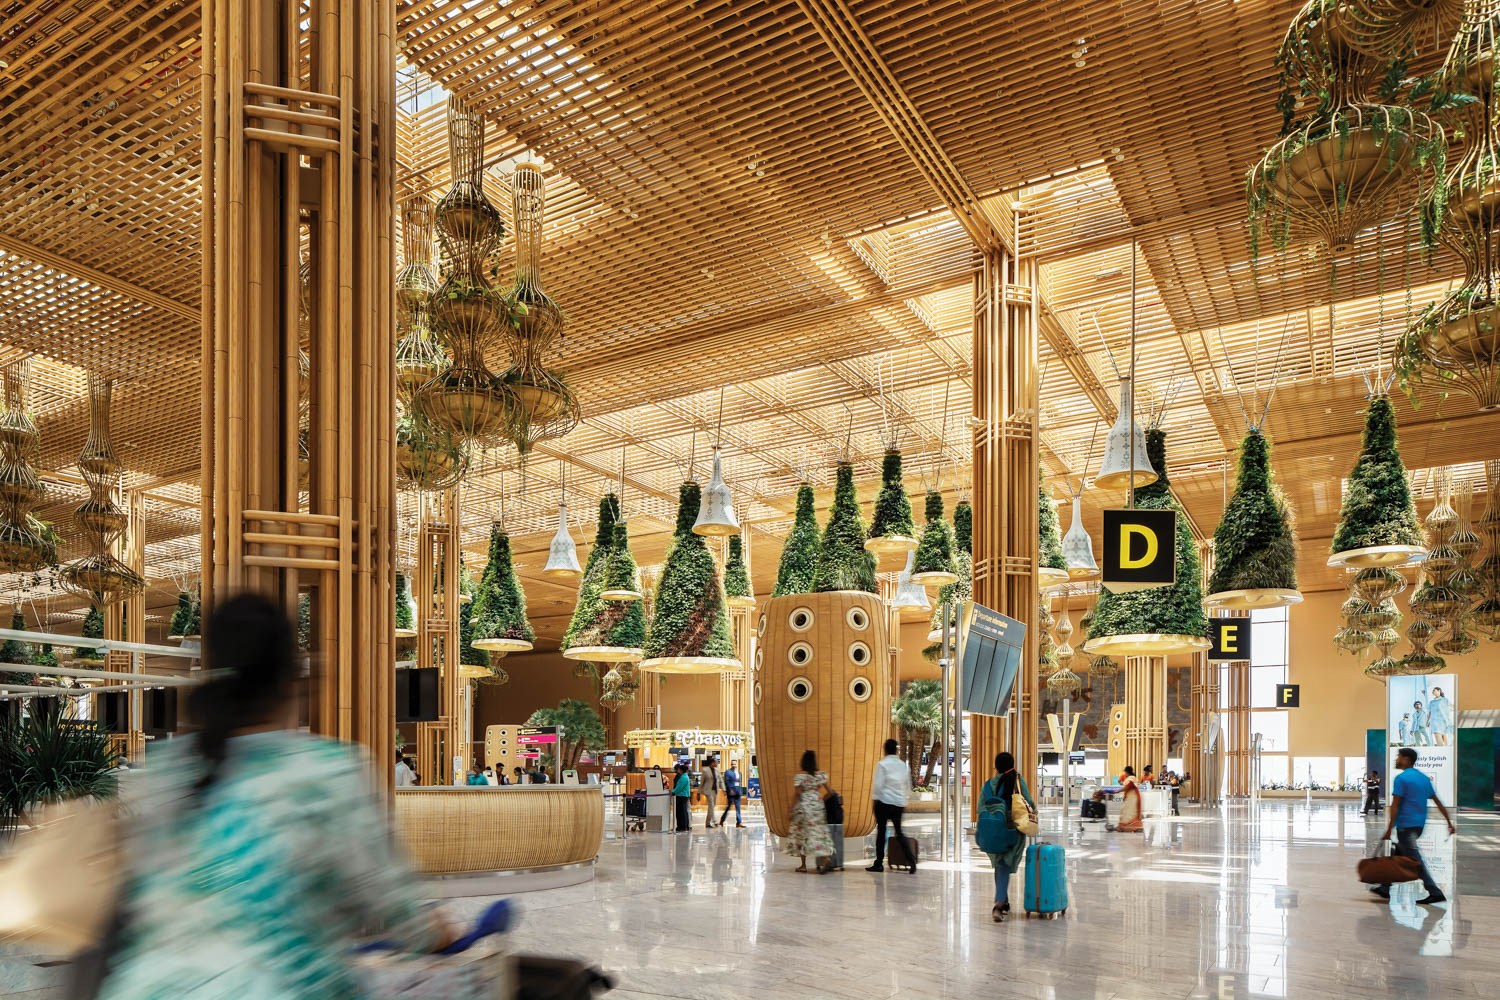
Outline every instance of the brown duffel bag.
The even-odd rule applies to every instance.
[[[1375,856],[1361,859],[1357,864],[1357,875],[1362,883],[1379,885],[1392,884],[1420,879],[1421,875],[1421,864],[1417,859],[1403,856],[1383,853],[1388,846],[1388,842],[1382,842]]]

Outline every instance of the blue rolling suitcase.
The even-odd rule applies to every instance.
[[[1033,843],[1027,846],[1025,852],[1024,885],[1024,908],[1028,917],[1034,914],[1051,917],[1066,913],[1068,902],[1065,853],[1064,848],[1058,845]]]

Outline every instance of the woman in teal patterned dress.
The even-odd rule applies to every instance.
[[[360,995],[349,964],[350,949],[362,934],[374,933],[414,951],[427,951],[447,939],[439,919],[422,904],[417,883],[393,846],[388,824],[374,791],[369,764],[347,745],[295,731],[295,665],[292,626],[278,608],[261,597],[246,594],[232,598],[217,611],[208,631],[208,664],[218,676],[195,692],[191,706],[204,725],[200,734],[152,750],[140,797],[132,800],[125,852],[130,861],[118,935],[99,995],[110,1000],[272,1000],[356,1000]]]

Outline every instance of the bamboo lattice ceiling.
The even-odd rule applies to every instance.
[[[1165,415],[1174,483],[1200,533],[1211,531],[1221,507],[1227,456],[1244,428],[1238,389],[1278,387],[1270,418],[1279,472],[1299,511],[1307,584],[1336,585],[1321,563],[1357,442],[1366,373],[1406,320],[1406,283],[1419,307],[1456,277],[1448,259],[1409,252],[1409,219],[1366,234],[1338,268],[1332,328],[1328,263],[1297,248],[1251,267],[1243,222],[1243,171],[1275,134],[1273,51],[1298,2],[834,2],[827,0],[643,3],[401,1],[395,7],[401,60],[398,180],[405,192],[442,192],[448,181],[442,95],[458,92],[487,114],[490,198],[505,207],[508,168],[527,157],[546,165],[549,195],[544,282],[570,319],[558,360],[584,403],[585,424],[535,456],[522,498],[513,455],[485,454],[465,488],[465,543],[476,559],[503,483],[534,612],[549,620],[566,613],[571,593],[535,578],[564,458],[571,510],[585,522],[624,462],[642,563],[659,558],[678,483],[692,460],[703,470],[723,398],[723,444],[751,538],[757,582],[769,580],[799,469],[813,465],[822,483],[847,436],[867,481],[874,477],[889,417],[902,426],[911,484],[966,455],[974,234],[996,233],[1041,262],[1042,456],[1047,475],[1060,478],[1098,464],[1088,444],[1115,413],[1115,368],[1129,357],[1131,263],[1137,271],[1138,372],[1142,405],[1172,400]],[[198,442],[199,132],[198,4],[172,0],[107,3],[0,0],[0,359],[35,354],[33,397],[48,471],[68,472],[86,430],[85,369],[116,373],[115,439],[134,486],[152,490],[148,551],[155,612],[192,563]],[[1431,398],[1418,410],[1398,399],[1407,464],[1418,469],[1500,454],[1500,422]],[[44,515],[64,517],[70,492],[60,485]],[[1120,497],[1087,493],[1087,519]]]

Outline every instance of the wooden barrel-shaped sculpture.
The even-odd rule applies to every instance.
[[[767,827],[779,837],[789,834],[788,814],[793,803],[793,782],[804,750],[815,750],[819,768],[828,773],[831,786],[844,797],[845,837],[862,837],[874,829],[871,799],[873,771],[890,731],[889,659],[886,614],[879,596],[856,590],[777,597],[766,603],[754,673],[755,743]]]

